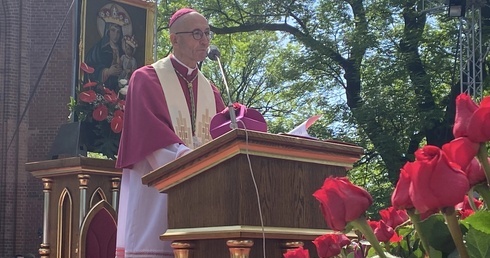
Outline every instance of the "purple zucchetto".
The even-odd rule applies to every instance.
[[[191,8],[184,8],[177,10],[171,17],[169,23],[169,27],[171,27],[175,21],[179,19],[181,17],[189,13],[193,12],[197,12],[197,11]]]

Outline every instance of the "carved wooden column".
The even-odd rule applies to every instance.
[[[79,182],[80,200],[79,224],[79,228],[80,227],[87,212],[87,188],[90,177],[90,175],[84,174],[79,174],[78,177]]]
[[[254,244],[252,240],[229,240],[227,241],[227,245],[229,248],[230,254],[230,258],[248,258],[250,253],[251,248]]]
[[[120,186],[121,178],[119,177],[115,177],[111,179],[111,183],[112,199],[112,206],[117,213],[118,210],[118,205]]]
[[[195,246],[194,243],[186,241],[175,241],[173,242],[172,242],[171,246],[174,250],[174,258],[192,258],[192,250],[193,250]]]
[[[44,201],[43,224],[43,240],[41,244],[40,245],[39,253],[41,256],[41,258],[48,258],[50,255],[49,233],[49,224],[50,212],[49,208],[50,202],[50,196],[52,189],[52,184],[53,180],[50,178],[42,178],[43,186]]]

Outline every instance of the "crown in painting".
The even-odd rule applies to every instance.
[[[138,45],[134,37],[134,35],[125,35],[123,40],[124,40],[125,43],[129,45],[134,49],[138,47]]]
[[[114,4],[109,7],[111,8],[104,8],[100,10],[98,16],[102,19],[107,23],[111,23],[116,24],[122,26],[128,25],[131,23],[130,19],[124,12],[120,12],[117,5]]]

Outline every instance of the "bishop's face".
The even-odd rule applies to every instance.
[[[171,39],[174,49],[174,55],[181,61],[189,67],[194,68],[198,62],[203,61],[207,56],[207,52],[211,38],[208,37],[210,30],[207,20],[199,13],[193,12],[181,17],[176,23],[177,28],[173,28],[173,32],[171,35]],[[200,38],[196,34],[202,34]]]

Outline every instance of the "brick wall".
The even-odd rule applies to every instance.
[[[41,182],[25,171],[24,166],[26,162],[45,160],[59,126],[66,121],[69,113],[66,105],[72,92],[73,48],[73,41],[76,37],[73,31],[73,12],[68,13],[68,18],[44,72],[40,78],[42,68],[73,0],[1,0],[0,5],[0,203],[0,257],[13,257],[17,254],[37,253],[41,241],[43,205]],[[21,119],[33,91],[32,99],[22,120]],[[41,79],[37,89],[35,85],[39,78]]]

